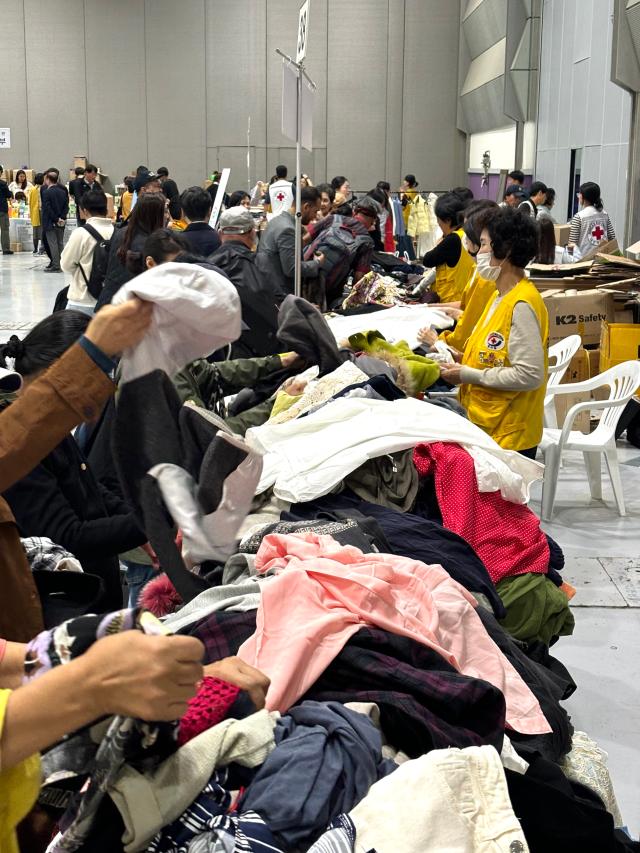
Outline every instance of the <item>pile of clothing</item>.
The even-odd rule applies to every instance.
[[[422,392],[430,375],[429,359],[416,362],[409,343],[354,328],[350,354],[339,350],[332,331],[314,308],[290,296],[283,306],[281,342],[303,356],[311,370],[297,386],[283,386],[272,399],[271,418],[239,437],[219,415],[178,398],[168,375],[184,367],[185,354],[174,346],[170,365],[158,347],[126,353],[112,439],[120,483],[166,573],[143,589],[142,607],[102,617],[83,616],[42,634],[29,646],[36,676],[86,650],[101,635],[128,629],[186,634],[202,640],[208,664],[233,655],[270,677],[265,708],[256,708],[247,692],[218,679],[206,678],[184,717],[175,723],[149,724],[119,716],[72,735],[45,754],[41,803],[55,812],[58,831],[49,851],[208,853],[267,851],[326,853],[465,851],[629,851],[639,849],[624,832],[603,753],[584,733],[576,733],[562,704],[577,688],[569,673],[548,649],[573,627],[560,547],[545,535],[527,503],[531,484],[542,475],[539,463],[502,448],[452,406],[423,400],[403,389],[397,362],[405,358]]]

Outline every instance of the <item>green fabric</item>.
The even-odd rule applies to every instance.
[[[286,391],[280,390],[277,393],[271,414],[271,417],[275,417],[279,414],[287,410],[296,402],[301,399],[302,394],[293,396],[288,394]]]
[[[348,340],[352,349],[382,358],[388,361],[399,370],[399,378],[402,382],[402,372],[406,371],[407,381],[401,384],[408,386],[404,390],[413,395],[420,393],[433,385],[440,376],[440,365],[429,358],[413,353],[406,341],[400,341],[394,344],[388,342],[377,330],[351,335]]]
[[[173,383],[182,402],[190,400],[205,408],[211,408],[210,404],[220,391],[225,396],[237,393],[246,387],[251,387],[258,381],[281,369],[282,363],[279,355],[248,359],[238,359],[222,362],[210,363],[205,359],[197,359],[173,377]]]
[[[260,426],[269,420],[274,402],[274,398],[272,397],[243,412],[234,417],[227,417],[225,421],[228,427],[235,433],[243,437],[248,429],[255,426]]]
[[[553,640],[573,633],[575,622],[566,594],[545,575],[529,573],[503,579],[495,586],[508,614],[499,623],[515,638],[524,642],[539,640],[549,646]]]

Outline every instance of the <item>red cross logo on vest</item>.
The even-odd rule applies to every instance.
[[[282,202],[285,198],[285,194],[281,191],[276,195],[276,199],[280,202]]]
[[[594,239],[599,242],[604,236],[605,232],[600,224],[596,224],[596,225],[592,231],[591,234]]]

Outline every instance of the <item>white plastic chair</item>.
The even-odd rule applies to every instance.
[[[549,375],[547,385],[547,393],[544,402],[544,426],[548,428],[557,428],[557,421],[554,398],[553,394],[548,390],[560,384],[573,357],[582,344],[581,336],[577,335],[571,335],[549,347],[549,359],[555,358],[555,364],[549,364]]]
[[[552,395],[590,392],[602,387],[609,387],[609,398],[604,400],[592,400],[574,405],[568,412],[562,429],[544,429],[543,436],[540,446],[545,462],[542,499],[542,518],[547,521],[552,517],[558,477],[562,454],[566,450],[577,450],[583,453],[592,498],[602,500],[601,467],[601,455],[604,454],[619,514],[625,516],[625,506],[615,438],[616,426],[625,406],[640,384],[640,361],[627,361],[613,367],[602,374],[583,382],[554,386],[550,390]],[[570,429],[575,418],[581,411],[603,409],[599,423],[593,433],[587,435]]]

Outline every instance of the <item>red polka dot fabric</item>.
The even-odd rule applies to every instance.
[[[178,735],[178,744],[183,745],[198,735],[224,720],[229,710],[240,692],[240,688],[215,677],[205,676],[197,693],[189,702],[187,711],[181,720]]]
[[[414,463],[421,478],[433,473],[438,502],[445,527],[464,538],[475,550],[484,563],[494,584],[507,577],[528,573],[547,573],[550,559],[549,547],[538,518],[528,507],[506,501],[499,491],[486,493],[479,492],[473,459],[460,445],[438,442],[418,445],[414,451]]]

